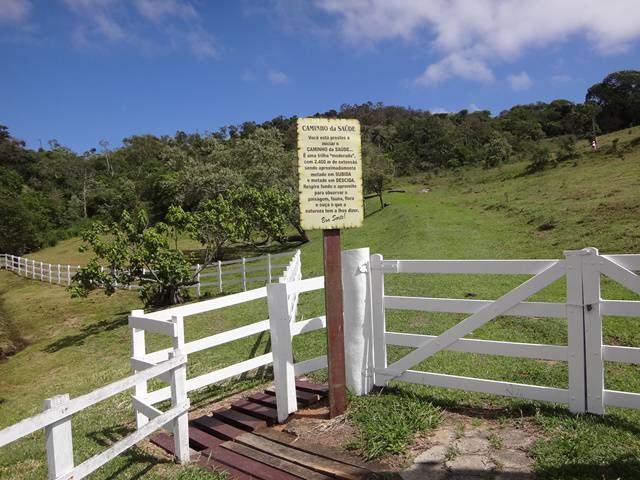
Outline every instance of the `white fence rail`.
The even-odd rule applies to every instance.
[[[604,413],[605,406],[640,408],[640,393],[609,390],[604,387],[604,361],[640,364],[640,347],[603,345],[602,315],[640,317],[640,300],[601,299],[600,276],[605,276],[640,295],[640,277],[633,272],[640,269],[640,255],[600,255],[595,248],[569,252],[560,260],[386,260],[380,255],[371,255],[367,265],[359,265],[357,270],[367,274],[366,298],[362,307],[365,335],[370,337],[363,355],[368,361],[354,363],[364,377],[372,374],[375,385],[384,386],[391,380],[566,404],[574,412]],[[0,447],[42,428],[45,428],[50,480],[82,478],[157,429],[163,427],[174,432],[177,458],[182,462],[189,459],[187,416],[189,392],[273,363],[278,419],[283,422],[297,407],[295,377],[327,366],[325,355],[295,363],[291,341],[297,335],[326,328],[324,315],[296,322],[299,294],[325,288],[323,276],[302,280],[300,253],[296,252],[277,283],[227,296],[149,313],[139,310],[132,311],[129,320],[132,336],[132,376],[76,399],[61,396],[46,400],[44,412],[0,431]],[[414,365],[442,350],[568,362],[568,389],[411,370]],[[134,388],[132,400],[138,430],[100,454],[74,467],[70,423],[72,414],[129,388]],[[422,273],[533,275],[529,280],[495,300],[395,296],[385,294],[384,282],[385,274]],[[501,315],[567,319],[568,345],[548,345],[463,338],[474,330]],[[184,335],[185,317],[266,298],[269,315],[267,319],[186,343]],[[272,352],[187,379],[186,365],[189,354],[212,348],[270,330]],[[467,318],[438,336],[386,331],[385,310],[410,310],[460,313],[469,314]],[[525,301],[532,295],[561,278],[566,278],[566,298],[564,302]],[[146,352],[146,332],[172,337],[172,348]],[[391,365],[387,364],[387,345],[410,347],[413,351]],[[149,393],[148,381],[154,377],[170,385]],[[172,405],[165,413],[153,405],[169,399]],[[345,310],[353,307],[345,298]]]
[[[244,257],[235,260],[219,261],[201,270],[201,265],[197,264],[192,267],[194,271],[198,272],[195,278],[195,283],[187,288],[195,290],[196,297],[201,297],[204,288],[212,287],[221,292],[232,286],[241,286],[242,291],[247,291],[250,285],[258,283],[265,284],[272,283],[273,279],[286,274],[281,269],[288,267],[290,263],[276,263],[280,258],[293,256],[291,252],[285,252],[252,257]],[[58,264],[47,263],[33,259],[7,254],[0,254],[0,267],[13,272],[23,277],[53,284],[70,285],[74,276],[81,267],[80,265]],[[293,255],[299,255],[299,249]],[[129,288],[138,288],[135,284]]]
[[[383,387],[391,380],[537,400],[568,404],[571,411],[603,414],[605,405],[640,408],[640,394],[604,389],[604,361],[640,364],[640,348],[603,345],[602,315],[640,317],[640,301],[620,300],[602,300],[600,292],[600,275],[605,275],[640,295],[640,277],[631,270],[640,270],[640,255],[599,255],[597,249],[588,248],[583,250],[566,252],[564,260],[384,260],[380,254],[371,257],[371,288],[373,333],[374,383]],[[411,367],[441,351],[451,351],[568,362],[568,389],[473,378],[412,370]],[[384,275],[397,273],[446,274],[528,274],[534,276],[521,285],[496,300],[485,300],[392,296],[384,293]],[[545,318],[559,318],[567,320],[568,342],[566,346],[469,339],[462,338],[500,315]],[[386,331],[385,310],[409,310],[471,314],[467,318],[438,336],[410,334]],[[525,300],[562,277],[566,277],[566,302],[529,302]],[[388,366],[386,345],[410,347],[416,350]]]

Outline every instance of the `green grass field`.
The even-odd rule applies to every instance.
[[[514,258],[562,258],[563,250],[594,246],[606,253],[640,253],[640,127],[600,138],[600,151],[592,153],[581,143],[582,157],[534,175],[522,176],[525,163],[510,164],[494,170],[463,170],[439,177],[402,179],[397,183],[408,191],[385,196],[390,206],[376,213],[377,199],[370,199],[371,212],[363,228],[343,232],[343,248],[371,247],[371,252],[397,259]],[[122,292],[110,298],[95,293],[86,299],[70,299],[63,288],[23,279],[3,270],[0,275],[0,340],[11,336],[27,344],[23,350],[0,364],[0,428],[40,411],[43,399],[62,392],[77,396],[129,374],[130,337],[125,315],[141,305],[134,292]],[[525,417],[536,422],[547,434],[548,440],[534,447],[537,472],[542,479],[587,478],[591,479],[640,478],[640,412],[612,408],[606,417],[572,416],[562,407],[434,388],[403,385],[399,388],[434,406],[459,410],[491,408],[494,413],[506,419]],[[430,371],[560,387],[567,386],[567,369],[564,363],[442,352],[417,367]],[[453,297],[496,298],[522,281],[524,277],[464,275],[404,275],[388,275],[385,284],[389,294]],[[132,429],[132,410],[124,394],[73,417],[76,464],[100,451]],[[566,345],[566,322],[559,319],[532,319],[502,317],[473,332],[476,338]],[[0,478],[33,479],[46,476],[43,434],[36,434],[0,450]],[[133,449],[101,469],[91,478],[180,478],[197,478],[168,462],[161,462],[141,449]],[[266,301],[255,302],[186,319],[187,341],[267,318]],[[189,375],[198,374],[264,353],[270,346],[266,333],[189,356]],[[388,311],[388,330],[436,335],[462,319],[463,315]],[[640,326],[634,319],[604,318],[605,343],[640,347]],[[613,363],[606,366],[606,388],[640,392],[640,368]],[[263,371],[239,381],[192,394],[192,403],[196,406],[268,380],[270,371]],[[302,254],[304,277],[322,274],[320,233],[314,231]],[[296,359],[311,358],[325,351],[323,331],[295,338]],[[73,251],[78,241],[70,240],[32,255],[36,259],[84,263]],[[299,311],[303,319],[323,313],[322,292],[301,295]],[[540,300],[563,300],[565,283],[559,281],[534,297]],[[611,282],[603,281],[604,298],[639,298]],[[619,138],[619,148],[626,148],[623,159],[610,149],[612,138]],[[150,338],[151,348],[167,346],[160,339]],[[389,358],[398,358],[405,350],[392,347]],[[420,193],[425,185],[433,191]]]

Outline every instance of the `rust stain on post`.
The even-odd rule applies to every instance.
[[[323,231],[324,251],[325,304],[326,314],[328,370],[329,372],[329,405],[331,418],[343,414],[346,410],[346,385],[344,339],[343,310],[343,293],[342,284],[341,261],[340,229],[331,229]]]

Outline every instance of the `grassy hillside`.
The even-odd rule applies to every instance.
[[[582,143],[583,157],[538,174],[523,177],[524,163],[506,165],[498,170],[464,170],[444,176],[401,180],[407,192],[386,195],[389,207],[375,213],[377,199],[371,199],[371,212],[361,229],[344,231],[343,248],[368,247],[388,258],[561,258],[563,250],[594,245],[604,252],[640,253],[640,147],[634,146],[621,158],[609,150],[613,138],[619,138],[620,148],[640,138],[640,128],[600,138],[601,150],[592,154]],[[109,299],[97,293],[84,300],[70,300],[62,288],[19,278],[7,272],[0,272],[0,318],[8,318],[13,332],[27,343],[26,348],[0,365],[0,428],[39,411],[44,398],[65,391],[75,396],[127,375],[130,337],[126,322],[127,311],[140,306],[134,292],[122,292]],[[549,441],[536,445],[537,470],[541,478],[640,478],[640,412],[612,409],[605,419],[569,416],[564,408],[433,388],[406,386],[427,401],[450,408],[489,408],[504,419],[523,416],[533,419],[549,434]],[[439,372],[561,387],[568,383],[565,363],[442,352],[418,367]],[[495,298],[521,282],[523,277],[439,275],[390,275],[385,285],[391,294],[486,298]],[[125,394],[75,417],[76,462],[88,457],[131,429],[132,414]],[[566,322],[558,319],[530,319],[503,317],[474,332],[474,338],[566,344]],[[41,433],[0,450],[0,478],[43,478],[46,466]],[[189,340],[267,318],[266,301],[256,302],[186,319],[186,333]],[[267,335],[258,336],[190,356],[189,372],[191,376],[259,354],[269,348]],[[136,449],[102,469],[94,478],[161,478],[165,475],[177,475],[178,469]],[[438,334],[462,319],[462,315],[416,312],[388,312],[389,330],[430,334]],[[640,325],[634,321],[607,317],[604,324],[606,342],[640,347]],[[607,364],[606,386],[640,392],[640,368]],[[315,231],[302,251],[305,277],[322,274],[320,233]],[[297,359],[311,358],[325,350],[322,331],[297,337],[295,347]],[[230,387],[214,387],[191,397],[196,405],[265,380],[262,373]],[[73,259],[73,240],[34,254],[34,258],[64,262],[59,258]],[[322,295],[315,292],[301,296],[300,315],[305,319],[322,312]],[[558,282],[537,295],[536,299],[563,300],[564,283]],[[603,293],[611,298],[637,298],[610,282],[604,282]],[[397,359],[405,350],[390,348],[390,356]],[[160,339],[151,339],[152,348],[162,346]],[[427,194],[419,191],[426,185],[433,190]]]

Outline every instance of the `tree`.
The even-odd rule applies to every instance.
[[[377,195],[380,201],[380,207],[382,210],[385,206],[383,198],[383,192],[388,187],[391,182],[393,167],[393,163],[391,159],[387,154],[381,153],[377,148],[373,146],[367,150],[367,155],[365,155],[365,162],[363,180],[363,185],[365,193],[371,193]]]
[[[552,165],[552,159],[550,151],[548,147],[540,145],[533,146],[531,157],[531,161],[525,170],[525,174],[530,174],[541,171]]]
[[[511,145],[504,136],[496,132],[493,133],[489,141],[485,146],[484,164],[485,168],[492,168],[508,162],[513,152]]]
[[[103,289],[108,296],[113,295],[118,288],[127,288],[135,284],[139,286],[139,295],[146,305],[170,305],[179,303],[187,296],[185,287],[194,284],[198,272],[193,270],[189,258],[182,252],[170,246],[170,227],[162,222],[150,227],[146,212],[142,209],[135,217],[124,211],[120,220],[107,225],[96,221],[83,233],[82,238],[85,243],[81,250],[92,249],[95,255],[85,267],[81,267],[73,278],[73,282],[69,289],[73,297],[84,297],[96,289]]]
[[[598,124],[605,133],[640,124],[640,70],[627,70],[612,73],[606,76],[602,82],[595,84],[588,89],[585,100],[599,105],[602,109],[597,117]]]

